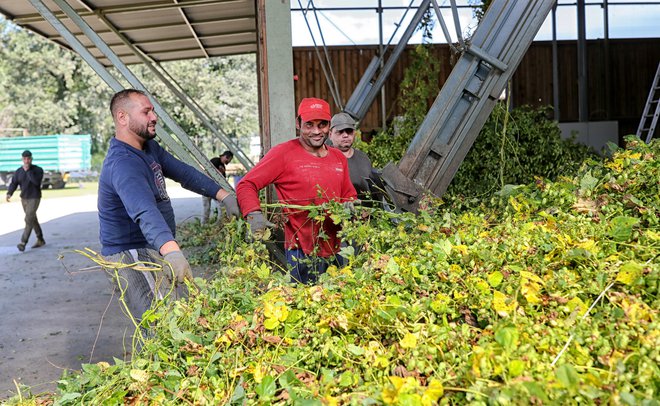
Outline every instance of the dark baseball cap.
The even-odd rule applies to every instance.
[[[335,114],[332,118],[330,128],[335,130],[340,131],[347,129],[355,129],[356,121],[348,114],[344,112]]]
[[[22,152],[22,157],[32,157],[32,155],[31,151],[27,150],[26,150]]]

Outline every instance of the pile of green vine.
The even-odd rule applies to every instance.
[[[645,144],[630,138],[628,148],[618,151],[608,160],[588,162],[574,178],[561,178],[555,182],[539,179],[527,185],[507,187],[477,209],[459,209],[460,202],[428,199],[417,216],[365,209],[358,221],[335,206],[315,208],[312,217],[330,210],[335,221],[343,223],[345,239],[353,244],[343,249],[349,263],[342,269],[332,268],[317,286],[292,286],[269,257],[262,242],[245,242],[245,224],[234,220],[217,233],[202,258],[215,264],[216,277],[208,282],[199,278],[189,300],[176,302],[148,316],[154,332],[131,362],[86,364],[81,371],[64,375],[59,382],[59,393],[45,399],[60,404],[292,404],[296,405],[377,404],[425,405],[440,404],[601,404],[657,405],[660,397],[660,226],[660,143]],[[9,404],[37,401],[14,398]],[[200,236],[198,226],[188,234]]]

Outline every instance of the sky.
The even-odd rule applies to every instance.
[[[294,46],[312,46],[315,40],[319,46],[324,42],[330,45],[379,44],[378,15],[376,11],[379,0],[312,0],[291,0],[292,16],[292,37]],[[609,0],[609,38],[629,38],[660,37],[660,0]],[[394,33],[391,44],[396,44],[416,9],[410,10],[404,19],[400,29],[395,30],[411,0],[381,0],[383,7],[399,7],[399,9],[386,9],[383,13],[383,42],[387,44]],[[559,0],[557,11],[557,35],[560,40],[577,39],[577,10],[574,0]],[[601,0],[586,0],[586,26],[588,39],[604,38],[604,14]],[[468,5],[481,2],[477,0],[455,0],[459,7],[459,18],[462,35],[465,37],[476,28],[476,19]],[[437,0],[446,23],[452,38],[452,42],[456,42],[457,36],[448,0]],[[535,40],[552,40],[551,16],[547,17]],[[432,33],[434,42],[446,43],[440,25],[436,23]],[[302,12],[296,10],[308,8],[307,19],[312,29],[313,39]],[[416,33],[409,43],[418,43],[422,41],[421,33]],[[364,9],[342,10],[327,10],[339,8],[360,8]],[[422,0],[412,0],[413,7],[418,5]],[[318,9],[315,14],[310,4]]]

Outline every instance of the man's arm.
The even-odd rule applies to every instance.
[[[281,148],[275,147],[264,156],[242,179],[236,187],[236,191],[237,197],[242,214],[244,217],[253,212],[257,211],[261,211],[259,196],[258,194],[261,189],[275,182],[282,173],[285,167],[283,156],[283,152]]]
[[[163,148],[158,146],[159,150],[158,152],[159,160],[161,164],[164,176],[174,180],[181,184],[185,189],[190,190],[201,195],[213,198],[220,201],[229,194],[229,191],[224,191],[218,184],[205,174],[191,166],[177,159]]]
[[[37,166],[31,166],[29,170],[25,172],[29,183],[39,188],[41,187],[41,185],[43,178],[44,172],[43,174],[43,169]]]
[[[23,168],[18,168],[15,172],[8,187],[6,200],[9,201],[11,197],[17,188],[18,186],[18,181],[19,171]]]

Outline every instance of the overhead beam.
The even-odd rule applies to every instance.
[[[210,5],[223,4],[227,7],[231,7],[232,3],[245,4],[245,2],[234,0],[190,0],[184,4],[176,3],[169,1],[141,2],[118,6],[109,6],[96,9],[103,14],[107,15],[111,14],[124,13],[139,11],[150,11],[170,9],[185,8],[200,6],[206,6]],[[19,24],[29,24],[42,21],[41,14],[36,13],[32,13],[14,17],[12,20]],[[96,13],[83,9],[77,9],[76,12],[81,17],[91,16]],[[61,11],[50,11],[59,19],[67,15]]]
[[[185,23],[201,51],[203,52],[206,58],[210,58],[199,38],[197,33],[191,24],[189,19],[182,7],[178,9]],[[179,4],[177,0],[173,0],[175,4]]]

